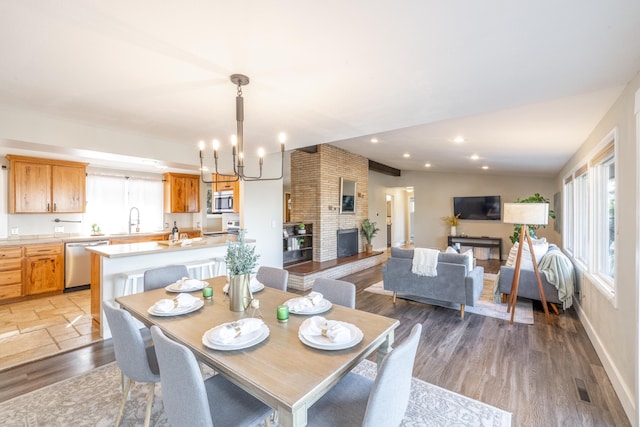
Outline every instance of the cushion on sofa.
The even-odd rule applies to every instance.
[[[467,272],[470,272],[473,268],[474,263],[473,260],[473,250],[469,250],[466,252],[461,254],[457,253],[452,253],[440,252],[438,256],[438,263],[442,262],[454,264],[460,264],[467,265]],[[391,250],[391,256],[397,258],[413,259],[414,253],[414,249],[407,249],[392,247]]]
[[[532,239],[532,244],[536,261],[539,265],[540,260],[547,252],[549,248],[549,245],[545,238],[539,239]],[[522,251],[521,268],[524,269],[533,270],[534,268],[528,243],[525,240]],[[516,242],[511,249],[505,265],[509,267],[515,267],[519,242]]]

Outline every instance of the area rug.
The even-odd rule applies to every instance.
[[[475,306],[465,305],[465,313],[473,313],[505,320],[509,321],[511,314],[507,312],[507,303],[494,303],[493,298],[494,285],[498,275],[489,274],[485,274],[483,291],[478,301]],[[514,318],[514,322],[525,324],[534,324],[533,308],[530,300],[522,299],[518,299],[516,305]],[[428,299],[398,294],[398,298],[402,298],[431,304],[453,309],[459,311],[459,304],[445,303]],[[365,291],[385,295],[392,296],[393,292],[385,290],[381,281],[366,288]]]
[[[121,375],[116,363],[111,363],[84,374],[40,389],[0,404],[0,423],[5,427],[31,426],[112,426],[115,420],[121,392]],[[402,426],[511,427],[511,413],[413,378],[410,401]],[[125,406],[124,417],[121,426],[143,426],[148,388],[137,383],[131,392],[131,397]],[[161,385],[157,383],[151,419],[151,426],[169,426],[163,407],[161,396]],[[365,359],[353,371],[370,378],[375,378],[376,364]],[[207,367],[206,375],[212,375]]]

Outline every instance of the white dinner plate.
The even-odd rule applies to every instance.
[[[203,307],[204,301],[200,299],[194,301],[193,306],[182,307],[178,307],[168,312],[161,312],[154,310],[154,306],[152,306],[148,309],[148,313],[155,316],[175,316],[190,313],[194,311],[198,310]]]
[[[355,346],[363,339],[364,335],[360,329],[354,325],[346,322],[339,322],[351,332],[351,339],[347,341],[339,343],[333,343],[329,338],[322,336],[304,336],[301,331],[307,326],[306,323],[311,321],[310,317],[304,321],[300,327],[298,335],[301,342],[310,347],[322,350],[340,350],[349,348]]]
[[[322,299],[318,304],[314,306],[308,307],[302,310],[294,310],[290,308],[290,313],[300,315],[313,315],[323,313],[331,309],[332,305],[330,301],[326,299]],[[287,301],[283,304],[287,305],[288,302],[298,298],[293,298]]]
[[[264,284],[263,284],[259,282],[254,282],[258,284],[253,284],[250,290],[251,290],[252,293],[256,293],[261,291],[265,288]],[[225,294],[228,293],[229,285],[229,283],[226,283],[223,288],[223,291]]]
[[[267,325],[263,324],[259,329],[248,334],[237,337],[232,343],[224,344],[214,342],[211,338],[216,331],[216,329],[226,327],[226,323],[206,331],[202,338],[203,345],[214,350],[237,350],[247,348],[255,345],[265,340],[269,336],[270,331]]]
[[[192,279],[192,283],[196,286],[189,288],[185,288],[177,283],[173,283],[165,287],[168,292],[192,292],[201,290],[209,284],[198,280]]]

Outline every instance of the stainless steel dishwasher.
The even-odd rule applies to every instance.
[[[90,284],[90,278],[91,274],[90,267],[90,253],[84,249],[91,246],[109,245],[109,240],[93,240],[95,241],[71,242],[65,243],[65,292],[71,290],[75,290],[80,287],[87,288]]]

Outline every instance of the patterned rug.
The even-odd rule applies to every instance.
[[[478,301],[475,306],[465,305],[465,313],[473,313],[485,316],[497,318],[509,321],[511,314],[507,312],[507,303],[494,303],[493,298],[494,286],[498,275],[485,273],[484,278],[484,284],[483,291]],[[516,305],[514,318],[514,322],[525,324],[534,324],[533,308],[530,300],[522,299],[518,299]],[[425,303],[441,306],[453,309],[459,312],[460,307],[459,304],[450,304],[419,297],[398,294],[398,298],[402,298]],[[392,296],[393,292],[384,290],[382,280],[365,289],[365,291],[385,295]]]
[[[0,416],[1,424],[6,427],[29,426],[113,426],[121,394],[121,375],[116,363],[111,363],[79,376],[40,389],[0,404]],[[412,384],[410,402],[401,426],[507,427],[511,425],[511,413],[449,391],[414,378]],[[125,405],[124,418],[120,426],[139,426],[143,425],[148,387],[137,384],[132,388],[130,400]],[[157,383],[151,419],[151,426],[170,426],[164,412],[161,397],[161,385]],[[365,359],[353,371],[370,378],[375,378],[376,364]]]

